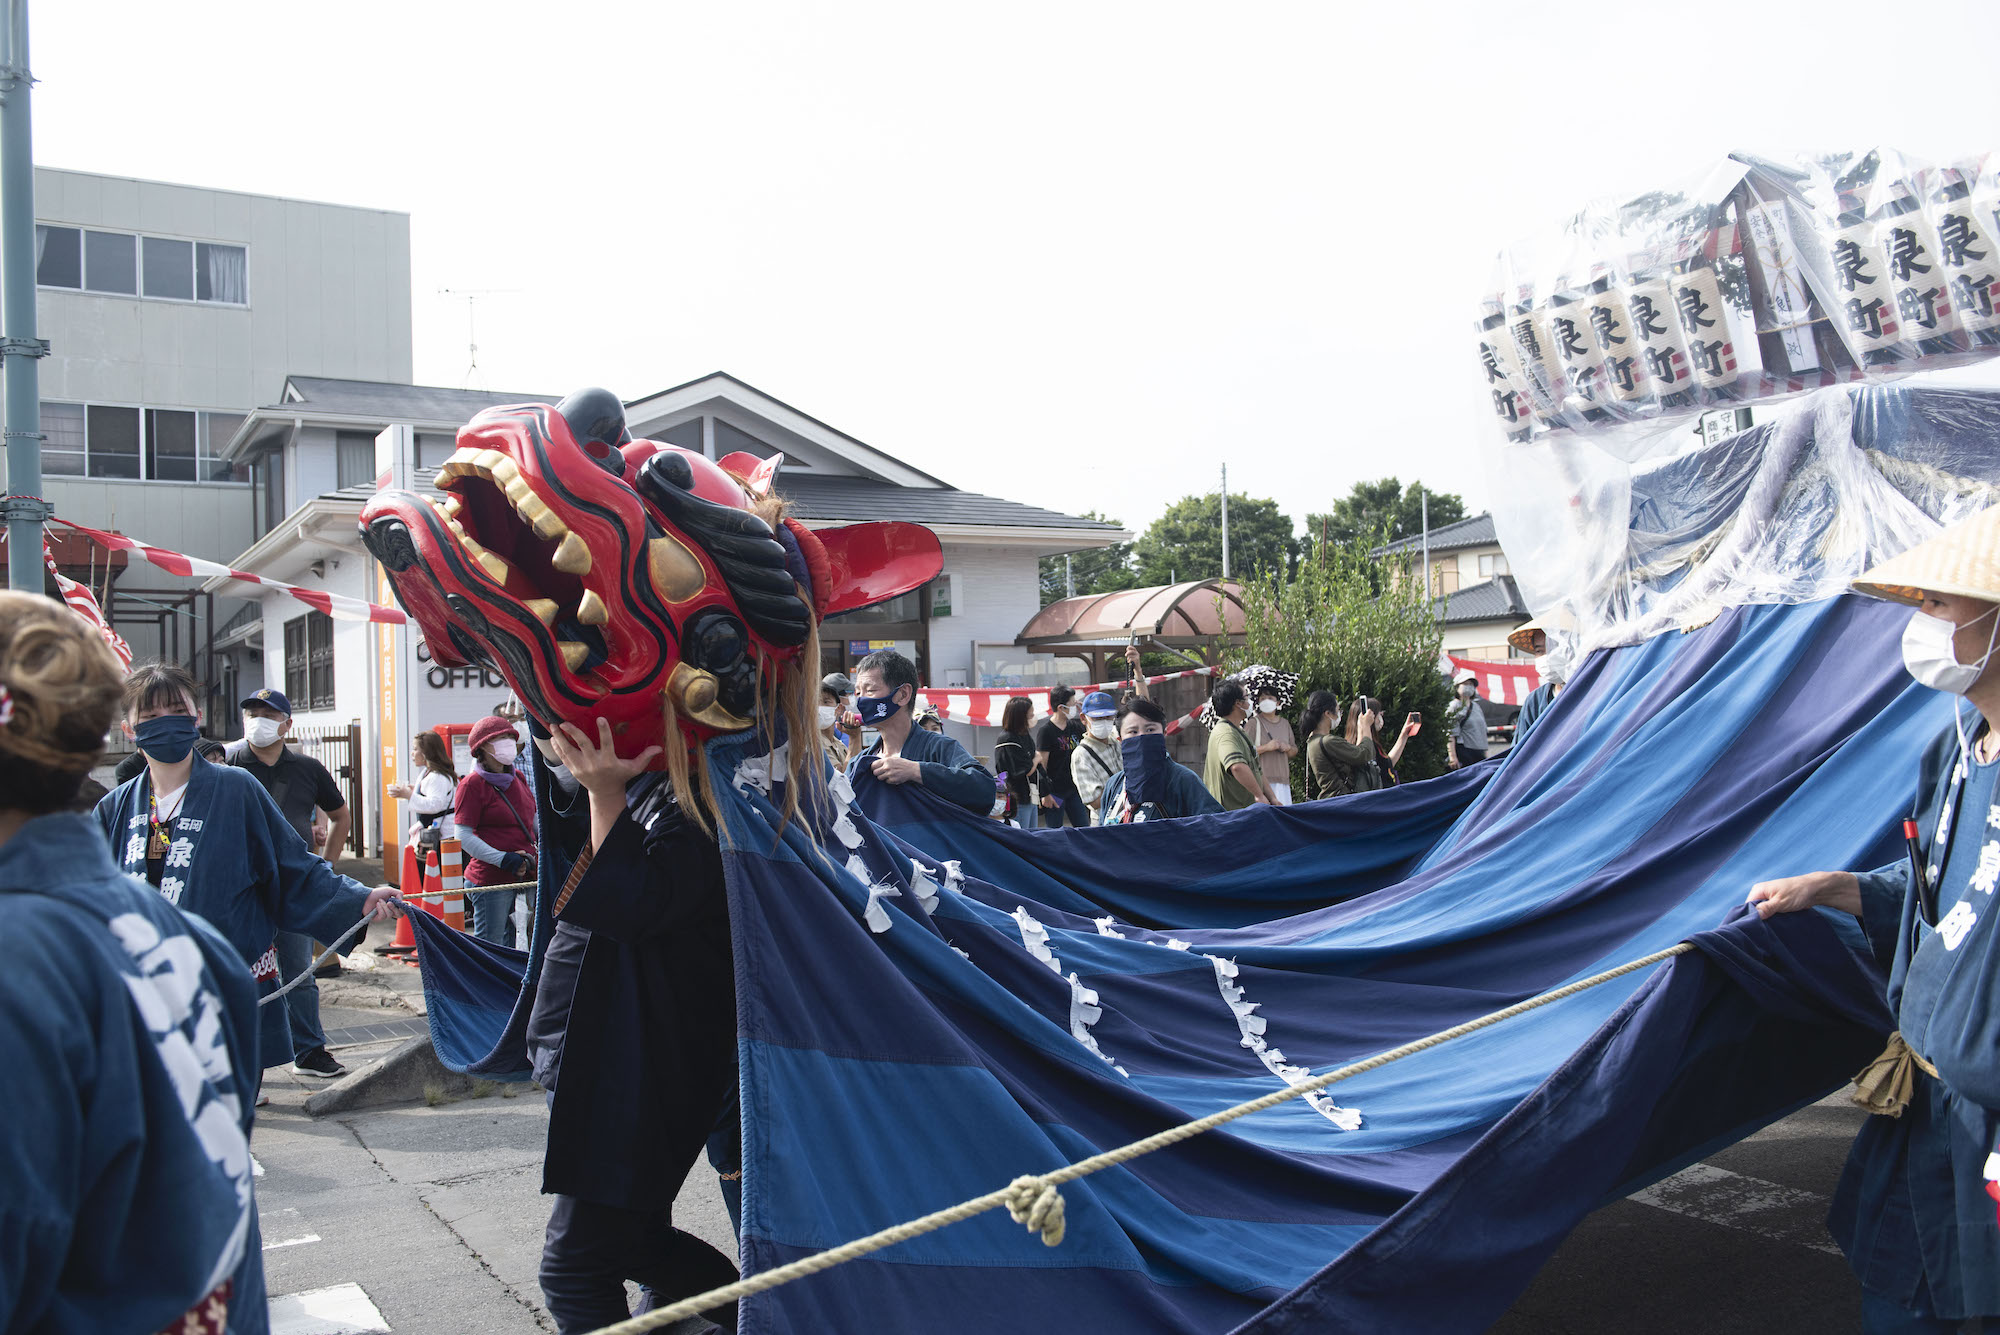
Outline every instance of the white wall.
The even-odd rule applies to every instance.
[[[972,660],[973,642],[1011,644],[1040,607],[1038,558],[1031,547],[943,543],[943,573],[958,576],[953,615],[930,622],[930,685],[942,686],[953,679],[947,674],[959,670],[966,685],[976,685],[976,664]],[[989,755],[998,730],[948,723],[945,731],[978,755]]]
[[[1467,656],[1465,651],[1470,648],[1505,646],[1507,638],[1526,618],[1508,618],[1508,619],[1468,623],[1444,628],[1441,651],[1448,654]]]

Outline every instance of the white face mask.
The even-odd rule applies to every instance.
[[[1259,701],[1257,707],[1259,712],[1267,715],[1276,713],[1278,709],[1278,702],[1273,699],[1264,699]]]
[[[823,730],[833,727],[837,720],[837,706],[820,705],[817,712],[818,724]]]
[[[245,737],[252,747],[261,748],[270,746],[279,740],[281,730],[283,725],[282,721],[263,717],[253,717],[245,720]]]
[[[1090,735],[1097,738],[1108,740],[1116,737],[1116,723],[1112,720],[1100,720],[1092,720],[1089,726]]]
[[[1950,621],[1919,611],[1912,615],[1902,637],[1902,651],[1907,670],[1920,684],[1961,697],[1978,681],[1994,651],[1995,636],[2000,633],[2000,622],[1996,622],[1995,633],[1990,634],[1986,651],[1975,664],[1958,663],[1954,643],[1957,627]],[[1997,607],[1966,624],[1974,625],[2000,611]]]
[[[504,767],[513,764],[517,754],[517,744],[512,738],[502,738],[489,743],[489,751],[494,761]]]

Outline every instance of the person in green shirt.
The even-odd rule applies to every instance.
[[[1273,804],[1273,797],[1260,771],[1257,756],[1242,728],[1249,712],[1248,697],[1243,685],[1227,679],[1214,688],[1210,702],[1215,721],[1210,734],[1203,783],[1226,810],[1237,810],[1256,803]]]

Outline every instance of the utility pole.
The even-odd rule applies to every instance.
[[[1064,557],[1065,567],[1066,596],[1071,598],[1075,596],[1074,580],[1071,554],[1066,553]]]
[[[0,38],[0,353],[7,466],[6,496],[0,507],[6,521],[9,547],[9,588],[39,594],[44,591],[43,524],[54,512],[42,495],[38,359],[48,353],[48,345],[36,338],[36,250],[27,0],[4,0]]]
[[[1425,577],[1427,602],[1433,595],[1431,566],[1429,557],[1428,534],[1428,494],[1426,488],[1420,491],[1421,517],[1421,536],[1423,566]]]
[[[1230,576],[1230,566],[1227,479],[1227,467],[1225,462],[1221,467],[1221,526],[1222,548],[1222,579],[1227,580]]]

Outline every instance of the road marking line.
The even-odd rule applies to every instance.
[[[274,1298],[269,1303],[271,1335],[383,1335],[391,1330],[375,1306],[358,1284],[348,1283]]]
[[[286,1208],[274,1213],[260,1215],[259,1222],[260,1230],[267,1236],[272,1233],[280,1233],[304,1228],[297,1208]],[[321,1236],[316,1233],[301,1232],[296,1235],[262,1243],[262,1250],[266,1252],[277,1249],[321,1241]]]
[[[265,1169],[253,1154],[251,1157],[253,1173],[253,1177],[261,1177],[265,1175]]]
[[[1780,1185],[1700,1162],[1633,1195],[1627,1199],[1682,1216],[1839,1256],[1824,1227],[1826,1196]]]

